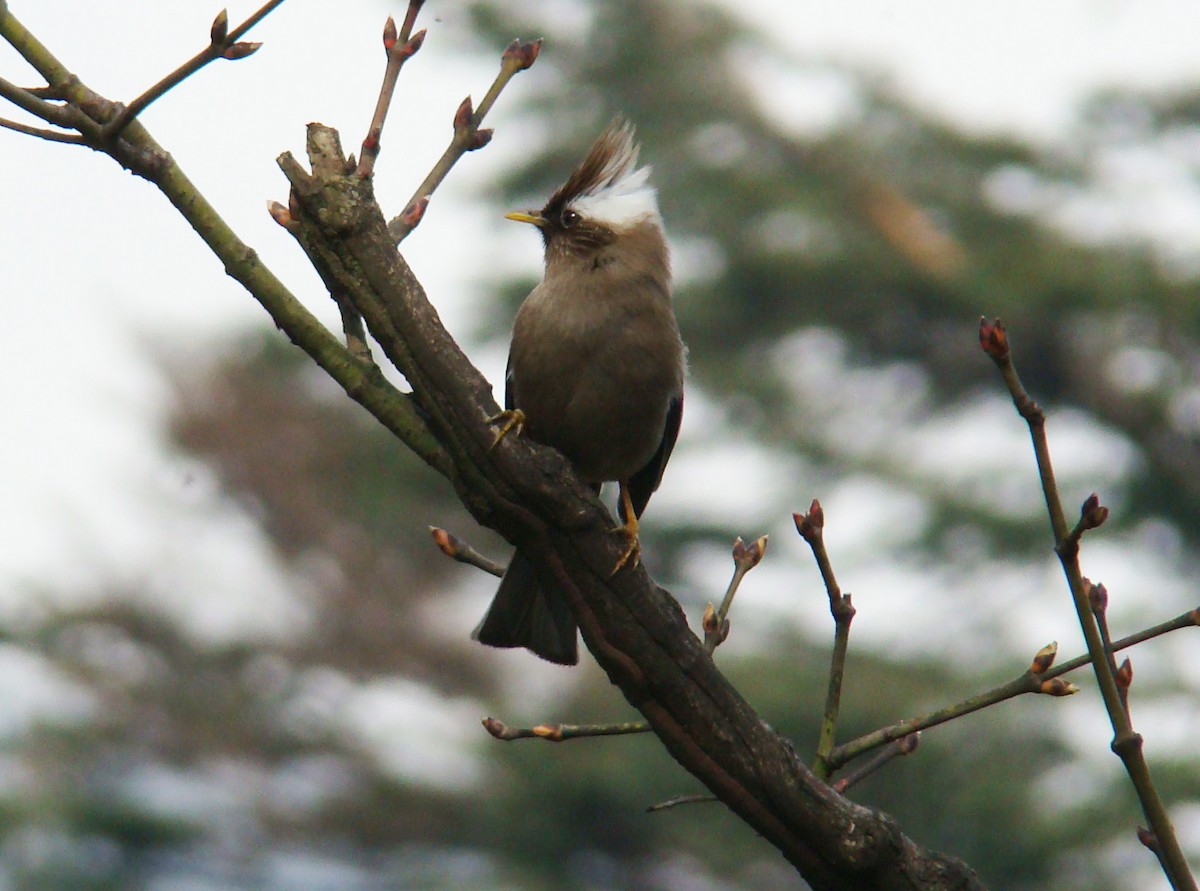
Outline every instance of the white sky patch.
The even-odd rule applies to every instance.
[[[88,719],[93,713],[96,703],[92,695],[44,656],[12,644],[0,644],[0,737],[9,737],[27,732],[41,723],[71,725]]]
[[[677,448],[671,459],[668,472],[653,500],[653,512],[673,515],[697,524],[742,525],[760,524],[784,509],[805,479],[812,476],[802,471],[804,461],[789,452],[769,449],[748,441],[741,442],[721,441],[698,447]]]
[[[741,80],[751,98],[757,100],[761,112],[785,131],[800,138],[812,138],[854,121],[861,113],[857,86],[852,77],[828,64],[800,63],[779,52],[764,48],[758,42],[736,44],[730,51],[731,68]]]
[[[405,678],[384,678],[347,689],[345,698],[336,709],[340,719],[337,725],[352,740],[368,749],[385,770],[411,783],[442,788],[467,789],[483,778],[479,759],[473,749],[480,740],[479,721],[487,712],[481,703],[467,698],[449,699],[412,680]]]

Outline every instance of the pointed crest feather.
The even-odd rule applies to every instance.
[[[546,210],[560,212],[569,206],[585,217],[615,226],[623,226],[649,218],[661,224],[655,190],[649,184],[650,167],[637,168],[639,149],[634,139],[634,128],[626,119],[617,116],[600,135],[585,158],[547,203]]]

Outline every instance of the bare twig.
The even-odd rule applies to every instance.
[[[735,564],[734,571],[719,608],[715,608],[710,603],[705,612],[702,624],[704,632],[706,649],[711,656],[717,647],[727,639],[730,629],[729,615],[733,600],[745,575],[762,561],[768,541],[768,535],[762,535],[747,546],[739,536],[735,541],[732,551],[732,556]]]
[[[521,739],[539,739],[550,742],[561,742],[576,738],[635,734],[649,731],[649,727],[642,721],[604,724],[581,725],[565,724],[541,724],[531,728],[513,728],[494,718],[488,717],[482,720],[483,727],[496,739],[506,741]]]
[[[397,32],[394,19],[389,16],[385,25],[383,40],[387,58],[383,81],[368,131],[368,135],[364,138],[357,167],[358,175],[364,177],[372,175],[381,146],[381,136],[401,69],[404,65],[422,46],[426,32],[423,30],[412,36],[411,30],[425,0],[410,0],[402,31]]]
[[[674,808],[683,805],[702,803],[714,802],[718,800],[715,795],[707,794],[691,794],[689,795],[683,795],[651,805],[646,808],[646,813],[654,813]]]
[[[46,100],[38,96],[35,92],[12,83],[0,77],[0,97],[25,111],[46,122],[71,129],[76,123],[71,109],[59,103]]]
[[[1161,861],[1168,878],[1175,889],[1193,889],[1197,887],[1144,757],[1142,736],[1134,731],[1108,653],[1088,596],[1089,585],[1083,577],[1079,562],[1079,543],[1084,531],[1096,528],[1104,522],[1108,512],[1094,494],[1083,503],[1079,521],[1073,529],[1068,527],[1051,463],[1045,428],[1045,414],[1024,389],[1011,358],[1011,350],[1006,330],[1000,320],[982,319],[979,332],[981,347],[998,367],[1018,412],[1028,425],[1055,542],[1055,549],[1067,579],[1100,691],[1115,735],[1110,746],[1121,759],[1137,792],[1143,811],[1162,850]]]
[[[285,1],[269,0],[263,6],[232,31],[228,31],[228,20],[227,11],[223,9],[214,20],[210,30],[210,42],[208,46],[134,99],[104,125],[104,137],[109,140],[115,140],[128,125],[150,105],[186,79],[217,59],[239,60],[248,57],[258,50],[261,44],[249,42],[239,43],[238,39]]]
[[[850,788],[876,772],[896,758],[907,755],[916,750],[921,734],[914,732],[891,742],[873,757],[837,779],[832,785],[835,790],[843,794]]]
[[[1063,675],[1092,663],[1091,655],[1086,653],[1048,668],[1044,655],[1049,648],[1044,648],[1037,655],[1028,671],[1008,682],[921,717],[900,721],[835,747],[828,757],[829,769],[834,770],[866,752],[913,732],[927,729],[1023,694],[1038,693],[1049,695],[1065,695],[1072,691],[1055,683]],[[1118,640],[1111,646],[1115,653],[1179,629],[1200,626],[1200,606],[1174,618]]]
[[[50,141],[72,144],[85,144],[83,139],[78,133],[65,133],[31,126],[0,117],[0,127],[27,135]]]
[[[823,539],[824,514],[820,502],[814,498],[807,513],[793,515],[797,530],[801,536],[810,546],[826,587],[831,614],[835,622],[835,637],[832,651],[826,702],[817,747],[814,770],[821,778],[828,778],[832,771],[829,761],[835,742],[850,627],[855,611],[849,593],[841,593]]]
[[[506,568],[482,554],[476,550],[470,545],[442,528],[430,526],[429,530],[436,545],[447,556],[461,563],[474,566],[496,577],[502,577]]]
[[[422,182],[416,189],[401,214],[391,220],[387,230],[397,245],[405,239],[418,224],[433,193],[456,163],[465,153],[481,148],[491,140],[492,130],[481,130],[479,126],[509,81],[518,73],[531,67],[538,57],[542,42],[540,38],[534,41],[524,43],[514,40],[502,53],[500,70],[482,101],[474,109],[469,96],[461,103],[454,119],[454,133],[449,145]]]

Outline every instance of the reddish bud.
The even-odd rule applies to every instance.
[[[469,139],[466,146],[466,151],[474,151],[482,148],[489,144],[494,135],[494,130],[490,128],[478,129]]]
[[[1056,657],[1058,645],[1056,641],[1045,646],[1039,650],[1033,659],[1029,670],[1032,674],[1039,675],[1050,669]]]
[[[400,216],[402,223],[410,230],[415,228],[422,220],[430,201],[429,196],[424,196],[411,204],[404,210]]]
[[[398,33],[394,17],[388,16],[383,33],[383,43],[385,50],[389,51],[394,47],[398,40]]]
[[[459,540],[454,536],[442,528],[436,527],[428,527],[434,542],[441,551],[447,556],[452,558],[457,555],[459,548]]]
[[[755,540],[750,546],[748,552],[748,559],[752,561],[751,567],[756,566],[763,559],[769,539],[769,535],[765,534]]]
[[[1130,688],[1133,680],[1133,671],[1131,662],[1127,657],[1118,668],[1114,678],[1117,686],[1126,690]]]
[[[717,633],[718,629],[718,615],[715,607],[711,602],[707,604],[702,617],[702,627],[705,633],[706,637]]]
[[[227,9],[222,9],[215,18],[210,29],[210,38],[213,45],[222,45],[226,42],[228,34],[228,14]]]
[[[1079,691],[1078,687],[1072,683],[1064,680],[1060,677],[1056,677],[1042,682],[1039,688],[1039,692],[1046,695],[1061,697],[1075,694]]]
[[[1081,524],[1083,529],[1094,529],[1102,525],[1108,517],[1109,509],[1100,503],[1098,494],[1093,493],[1085,501],[1081,507]]]
[[[897,750],[902,755],[911,754],[918,747],[920,740],[920,732],[915,732],[902,737],[897,743]]]
[[[246,58],[252,55],[262,47],[262,42],[237,42],[227,47],[222,53],[223,58],[234,61]]]
[[[744,571],[748,571],[758,565],[764,556],[769,536],[763,535],[747,546],[740,537],[735,540],[732,551],[733,561]]]
[[[805,541],[812,543],[820,538],[824,524],[823,509],[818,500],[814,498],[809,509],[805,514],[794,513],[793,517],[798,532]]]
[[[427,32],[426,28],[412,35],[406,43],[396,51],[399,56],[402,60],[406,60],[416,54],[420,49],[423,44]]]
[[[290,228],[295,224],[295,220],[292,216],[287,207],[276,201],[267,201],[268,211],[274,221],[285,228]]]
[[[542,38],[533,41],[522,43],[518,40],[513,40],[506,48],[502,54],[502,63],[510,63],[515,64],[517,70],[526,70],[532,66],[540,53]]]
[[[508,730],[506,725],[502,722],[491,717],[485,717],[482,721],[482,725],[490,735],[497,739],[502,740],[506,739]]]
[[[1139,825],[1136,831],[1138,840],[1148,849],[1158,855],[1161,851],[1161,847],[1157,835],[1150,830]]]
[[[469,95],[461,102],[456,111],[454,116],[453,125],[456,131],[468,129],[473,121],[473,105],[471,97]]]
[[[997,362],[1006,360],[1009,356],[1010,350],[1006,330],[999,318],[990,322],[985,318],[981,318],[979,333],[980,345],[984,352]]]
[[[1087,587],[1088,596],[1090,607],[1095,614],[1104,614],[1108,605],[1108,591],[1103,583],[1096,584],[1085,578],[1084,583]]]

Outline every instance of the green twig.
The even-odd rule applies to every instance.
[[[850,594],[843,594],[837,582],[823,539],[824,514],[820,502],[814,498],[807,513],[793,515],[798,532],[811,548],[827,592],[831,614],[835,622],[835,636],[832,650],[825,708],[823,714],[813,770],[819,776],[827,780],[832,772],[830,757],[834,750],[850,628],[855,613]]]

